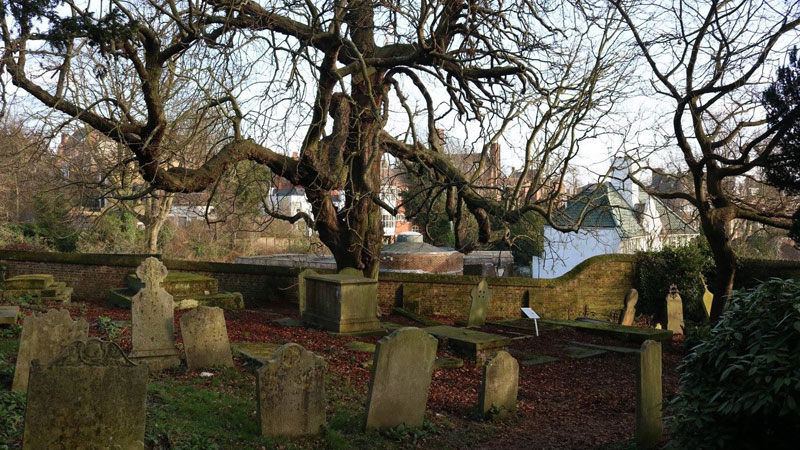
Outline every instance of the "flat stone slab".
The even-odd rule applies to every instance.
[[[489,321],[485,324],[511,329],[535,333],[536,329],[534,320],[530,319],[512,319],[514,320],[494,321]],[[543,319],[539,319],[538,322],[539,333],[556,330],[563,328],[563,326],[543,322]]]
[[[16,323],[16,319],[19,314],[20,309],[19,306],[0,306],[0,325],[12,325]]]
[[[529,354],[526,359],[520,361],[520,364],[528,366],[540,365],[560,361],[560,359],[552,356],[544,355]]]
[[[437,358],[434,363],[434,370],[441,369],[450,369],[461,368],[464,364],[464,360],[457,358],[453,358],[445,357],[443,358]]]
[[[642,343],[646,340],[663,341],[671,341],[673,332],[667,330],[662,330],[651,328],[632,327],[608,323],[587,322],[572,320],[544,319],[539,319],[539,327],[543,324],[567,326],[591,333],[630,342]]]
[[[639,349],[625,347],[615,346],[608,346],[588,343],[573,341],[572,340],[571,344],[584,347],[603,350],[616,353],[629,354],[639,353]]]
[[[345,347],[352,351],[370,353],[374,353],[376,348],[375,344],[368,343],[359,341],[353,341],[346,344]]]
[[[287,327],[301,327],[303,323],[293,318],[287,317],[282,317],[284,318],[275,319],[272,321],[280,325]]]
[[[443,325],[430,327],[422,329],[437,338],[441,343],[445,343],[451,349],[456,352],[477,362],[482,362],[495,353],[501,350],[506,350],[510,344],[511,339],[505,336],[498,335],[474,330]]]
[[[40,290],[48,287],[54,283],[54,277],[50,274],[26,274],[8,278],[3,282],[4,289],[9,290],[36,289]]]
[[[268,343],[241,342],[232,345],[233,352],[242,357],[256,363],[265,364],[271,359],[277,349],[281,347],[284,344]]]
[[[583,359],[593,357],[600,356],[607,353],[608,351],[594,348],[588,348],[581,346],[566,346],[565,349],[567,357],[571,359]]]
[[[508,351],[513,356],[523,365],[527,366],[544,364],[552,362],[560,361],[560,359],[556,357],[548,355],[538,354],[532,352],[521,350],[515,348]]]

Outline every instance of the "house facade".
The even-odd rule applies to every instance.
[[[557,225],[568,227],[581,224],[577,232],[561,232],[549,225],[544,227],[545,249],[541,257],[532,257],[532,276],[536,278],[555,278],[564,274],[589,257],[615,253],[632,254],[638,251],[659,250],[667,246],[680,246],[688,244],[699,235],[698,231],[658,198],[649,195],[628,179],[618,176],[611,181],[586,186],[555,214],[554,221]]]

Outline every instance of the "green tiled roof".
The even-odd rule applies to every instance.
[[[557,211],[554,220],[556,224],[563,226],[571,226],[579,222],[582,214],[584,218],[580,228],[616,228],[620,233],[622,237],[642,236],[646,234],[640,220],[641,212],[636,209],[635,205],[629,205],[620,192],[609,182],[601,184],[594,184],[586,186],[583,190],[569,201],[567,206]],[[694,229],[666,206],[660,199],[654,197],[655,205],[665,231],[669,234],[692,234],[697,233]],[[639,191],[639,199],[641,204],[646,204],[650,196],[643,191]]]

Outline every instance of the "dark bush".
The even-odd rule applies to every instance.
[[[706,315],[702,301],[704,289],[701,279],[701,275],[708,279],[713,269],[713,261],[707,248],[702,241],[696,241],[689,245],[677,248],[669,247],[657,252],[638,252],[637,257],[637,265],[636,276],[634,284],[639,293],[639,301],[637,305],[637,312],[641,314],[655,315],[658,320],[663,320],[665,312],[665,299],[671,284],[676,284],[678,288],[682,299],[685,319],[696,322],[705,321]]]
[[[668,410],[674,422],[672,429],[673,441],[677,448],[710,449],[720,448],[755,449],[767,448],[772,449],[796,448],[796,438],[800,431],[800,281],[773,279],[750,290],[737,291],[732,297],[729,307],[715,327],[693,347],[680,367],[681,375],[679,393],[670,403]]]

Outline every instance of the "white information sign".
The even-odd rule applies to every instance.
[[[535,320],[534,321],[537,338],[539,336],[538,325],[538,320],[540,317],[532,308],[526,307],[524,307],[520,309],[526,316],[527,318]]]

